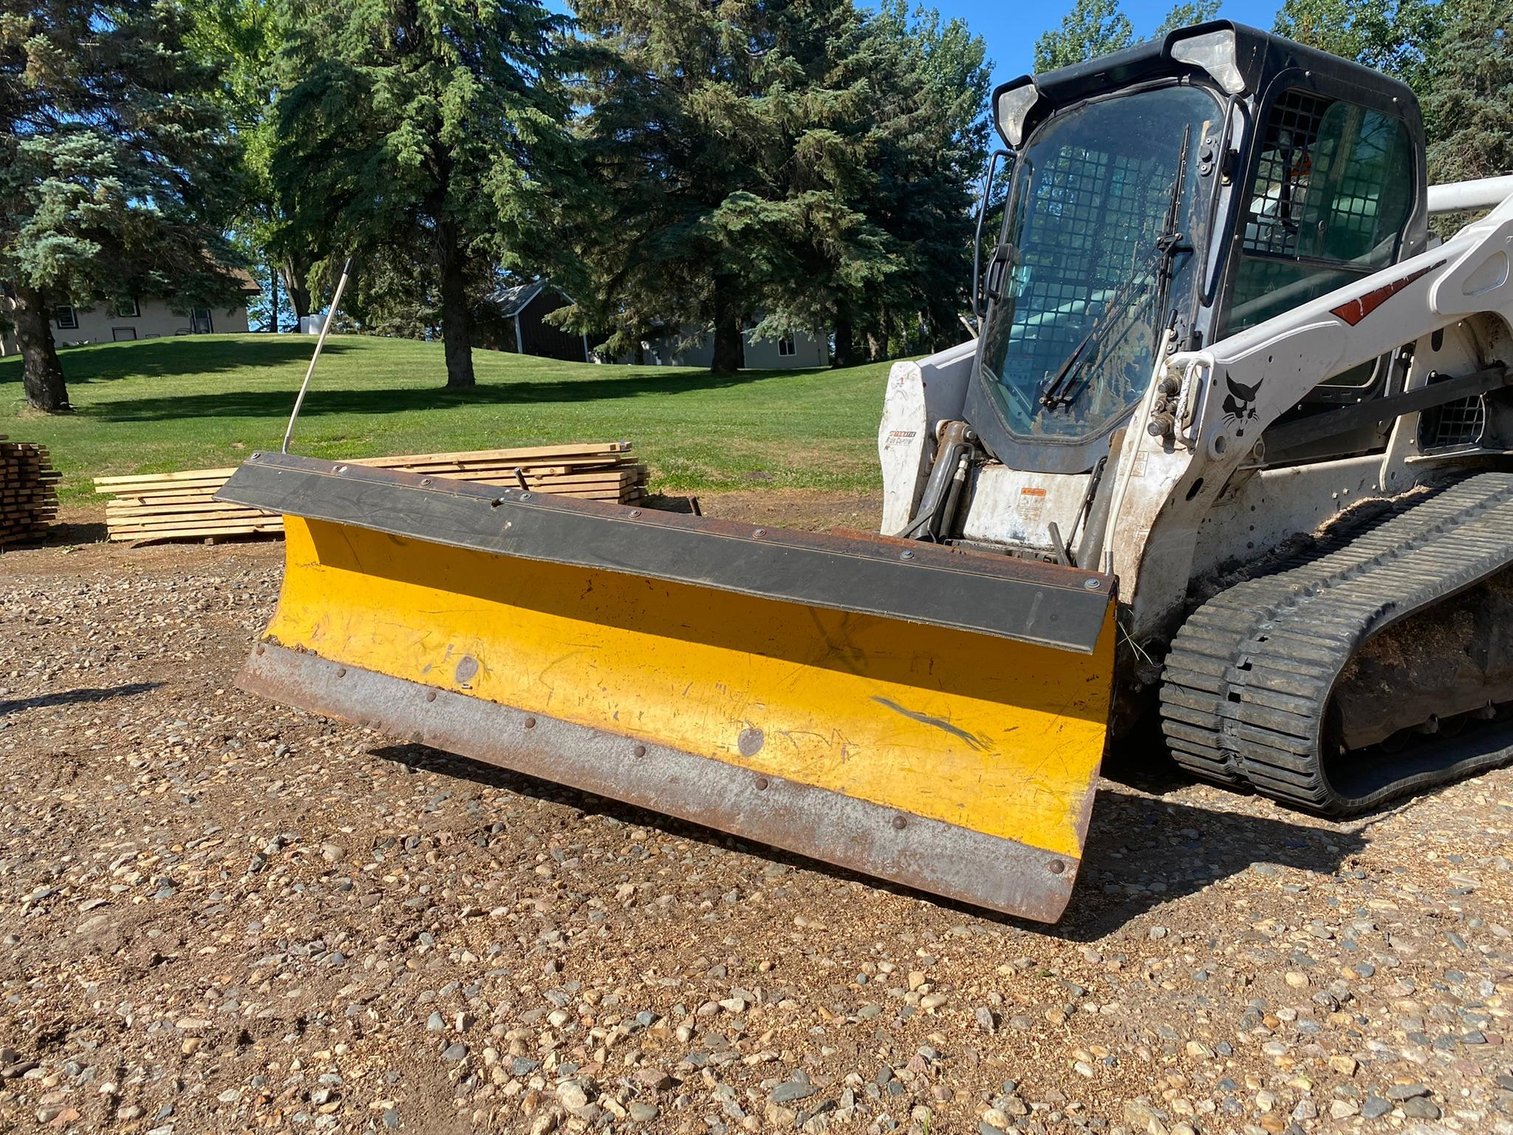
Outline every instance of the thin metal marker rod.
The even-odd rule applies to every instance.
[[[331,326],[337,314],[343,292],[348,280],[352,264],[352,259],[349,255],[345,262],[327,314],[323,321],[316,345],[296,399],[283,440],[281,452],[289,453],[293,432],[314,371]]]

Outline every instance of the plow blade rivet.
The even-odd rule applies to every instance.
[[[255,653],[258,655],[262,655],[265,653],[265,649],[264,645],[260,644],[255,648]]]
[[[632,518],[637,518],[641,516],[641,511],[638,509],[634,509],[630,511],[629,516]]]
[[[754,786],[757,791],[764,791],[768,788],[769,784],[768,780],[764,777],[757,777],[754,782]]]
[[[902,815],[895,815],[892,820],[892,826],[897,830],[903,830],[907,825],[907,819]]]
[[[536,718],[532,717],[527,717],[524,721],[524,727],[527,729],[534,729],[537,724]]]
[[[900,558],[907,560],[912,559],[914,555],[913,551],[909,550],[906,550],[900,553]]]
[[[645,756],[647,751],[646,746],[642,744],[636,744],[633,749],[633,755],[638,758],[641,758]]]
[[[763,528],[759,528],[754,530],[753,536],[756,538],[763,538],[766,534],[766,530]]]
[[[1101,586],[1101,581],[1096,578],[1089,578],[1084,583],[1084,588],[1088,590],[1098,590]]]
[[[1051,874],[1059,875],[1063,873],[1065,869],[1065,865],[1060,859],[1053,859],[1047,865],[1047,869]]]
[[[426,697],[426,702],[434,702],[437,696],[436,691],[432,690],[427,692]]]
[[[343,666],[336,671],[336,675],[338,678],[345,677],[347,672]]]
[[[765,736],[761,729],[748,727],[739,734],[737,744],[738,750],[743,756],[750,757],[756,755],[763,747],[765,743]]]

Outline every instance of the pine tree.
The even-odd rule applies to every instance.
[[[673,6],[645,0],[582,0],[577,11],[587,37],[584,133],[597,206],[591,225],[566,244],[583,250],[582,279],[569,290],[601,301],[581,303],[576,325],[617,328],[607,347],[626,354],[655,329],[712,328],[715,372],[728,374],[741,366],[742,327],[760,315],[754,334],[767,337],[798,328],[837,330],[837,362],[850,361],[853,345],[865,337],[885,350],[890,324],[952,325],[968,276],[972,181],[979,175],[986,139],[983,111],[987,80],[981,45],[958,23],[943,25],[929,12],[910,18],[897,3],[868,18],[848,0]]]
[[[1445,18],[1443,35],[1432,58],[1433,90],[1424,107],[1431,142],[1428,154],[1431,180],[1443,182],[1493,176],[1513,172],[1513,12],[1504,0],[1444,0],[1441,9]]]
[[[986,165],[990,133],[987,102],[991,71],[983,41],[958,20],[944,21],[929,8],[907,12],[902,1],[894,0],[869,23],[872,35],[881,45],[868,55],[881,78],[875,85],[881,95],[869,110],[880,139],[875,156],[876,177],[864,204],[869,216],[892,242],[899,269],[874,282],[865,282],[838,309],[835,323],[837,366],[860,360],[859,341],[866,341],[868,355],[926,352],[959,341],[970,282],[976,184]]]
[[[451,0],[319,0],[288,7],[293,34],[280,62],[284,80],[271,173],[283,210],[292,221],[281,240],[315,254],[363,250],[424,262],[435,277],[449,388],[474,386],[471,345],[469,282],[484,264],[528,262],[545,251],[535,247],[544,215],[563,204],[560,196],[573,165],[555,54],[562,21],[533,0],[495,0],[487,5]]]
[[[606,345],[612,353],[629,352],[654,329],[712,328],[714,373],[732,373],[742,366],[742,331],[776,281],[798,270],[794,194],[808,172],[846,176],[856,165],[839,152],[853,142],[843,131],[815,132],[836,105],[814,87],[814,70],[826,61],[798,21],[799,6],[757,0],[706,5],[665,4],[655,0],[580,0],[575,9],[586,40],[583,135],[595,208],[572,243],[581,252],[580,323],[615,328]],[[842,196],[823,193],[808,221],[834,235],[851,222]],[[821,2],[814,8],[832,15],[850,5]]]
[[[232,257],[220,234],[235,197],[236,160],[223,115],[211,98],[217,77],[185,50],[186,9],[168,0],[121,0],[108,4],[74,0],[0,0],[0,279],[13,291],[11,316],[23,361],[27,402],[39,411],[64,412],[69,408],[65,377],[56,352],[49,317],[53,304],[90,304],[129,294],[170,294],[186,305],[227,299],[239,286],[225,265]]]

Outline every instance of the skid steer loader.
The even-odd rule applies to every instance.
[[[286,702],[1002,912],[1053,922],[1064,911],[1078,871],[1103,749],[1147,711],[1157,713],[1172,757],[1192,773],[1320,813],[1342,815],[1513,758],[1513,377],[1513,178],[1426,190],[1423,126],[1411,90],[1369,70],[1246,27],[1212,21],[1092,62],[1008,83],[993,98],[1011,173],[998,236],[979,281],[980,338],[890,373],[878,443],[886,492],[881,537],[825,536],[590,503],[279,454],[253,455],[221,496],[287,516],[287,567],[279,609],[247,665],[244,685]],[[1448,241],[1429,236],[1430,211],[1492,208]]]

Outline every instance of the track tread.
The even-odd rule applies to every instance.
[[[1426,498],[1393,507],[1356,530],[1327,537],[1309,552],[1290,555],[1265,574],[1235,584],[1198,606],[1176,636],[1166,661],[1161,695],[1163,726],[1174,760],[1196,776],[1248,786],[1283,803],[1336,816],[1364,812],[1400,795],[1513,759],[1513,746],[1475,754],[1432,773],[1420,770],[1359,796],[1344,795],[1329,781],[1321,754],[1325,720],[1334,683],[1362,643],[1373,633],[1485,579],[1513,563],[1513,474],[1486,473],[1464,479]]]

